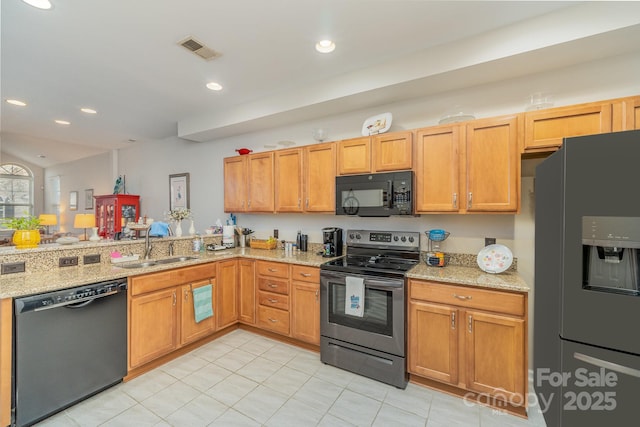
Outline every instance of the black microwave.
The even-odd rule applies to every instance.
[[[336,177],[336,214],[369,217],[384,217],[392,215],[413,215],[413,171],[402,171],[400,172],[365,174],[361,175],[340,176]]]

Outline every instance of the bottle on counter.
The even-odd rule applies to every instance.
[[[296,240],[296,245],[295,243],[296,250],[300,250],[299,249],[301,246],[301,232],[302,231],[298,230]]]
[[[196,235],[193,241],[193,252],[200,252],[201,248],[201,237],[198,235]]]

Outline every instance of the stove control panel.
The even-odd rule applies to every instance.
[[[347,239],[346,240],[347,246],[353,245],[362,246],[369,246],[376,247],[383,246],[388,247],[419,248],[420,244],[420,233],[416,232],[386,231],[362,230],[348,230],[346,234]]]

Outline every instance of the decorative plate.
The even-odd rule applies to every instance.
[[[365,121],[362,128],[362,135],[365,136],[373,135],[383,133],[389,130],[392,122],[392,114],[389,112],[367,118]]]
[[[56,243],[64,245],[72,244],[80,242],[79,241],[79,239],[75,237],[71,237],[67,236],[65,237],[61,237],[56,240]]]
[[[488,273],[500,273],[506,271],[511,266],[513,259],[512,252],[506,246],[498,244],[493,244],[485,247],[480,251],[477,257],[477,263],[481,270]]]

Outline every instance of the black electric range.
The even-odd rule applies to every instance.
[[[346,255],[336,259],[323,263],[320,268],[326,271],[334,271],[355,274],[389,277],[401,277],[420,261],[420,233],[414,232],[348,230],[346,234],[346,242],[347,246]]]

